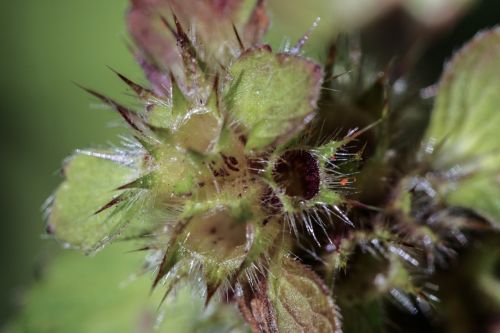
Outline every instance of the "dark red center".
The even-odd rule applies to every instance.
[[[274,179],[285,191],[286,195],[293,197],[299,197],[307,200],[311,199],[319,192],[320,186],[320,174],[318,162],[314,156],[311,153],[304,150],[292,150],[284,153],[276,164],[273,171]]]

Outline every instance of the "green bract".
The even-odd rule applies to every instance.
[[[59,188],[55,194],[53,204],[50,209],[48,224],[49,231],[68,244],[86,251],[96,250],[100,245],[117,236],[122,232],[125,225],[134,220],[136,225],[128,229],[126,234],[132,234],[139,231],[148,223],[147,218],[153,213],[141,214],[150,205],[135,193],[125,193],[117,188],[137,177],[136,170],[130,165],[124,165],[119,156],[109,151],[86,151],[78,152],[66,162],[63,172],[67,180]],[[110,203],[116,204],[116,209],[96,213],[100,208],[104,207]]]
[[[263,47],[243,54],[230,68],[230,73],[235,79],[233,86],[229,87],[227,97],[229,111],[246,130],[249,134],[246,148],[250,150],[262,149],[271,144],[283,143],[302,130],[312,118],[321,85],[322,75],[321,68],[314,63],[299,57],[285,54],[274,55],[269,48]]]
[[[268,296],[274,308],[277,325],[280,332],[297,332],[301,331],[308,332],[314,331],[325,332],[341,332],[341,324],[334,305],[329,295],[328,289],[323,283],[320,278],[307,268],[290,259],[285,259],[274,273],[274,277],[270,278],[268,282]]]

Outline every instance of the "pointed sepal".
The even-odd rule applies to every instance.
[[[49,209],[48,222],[56,238],[74,247],[87,251],[91,251],[95,249],[128,221],[132,217],[125,214],[134,213],[137,207],[132,200],[133,194],[115,190],[121,185],[130,181],[134,176],[134,170],[127,166],[116,162],[112,157],[120,158],[111,152],[105,151],[95,151],[83,153],[77,153],[67,161],[64,167],[64,172],[66,179],[57,190],[54,196],[54,201]]]
[[[247,150],[260,151],[271,145],[285,144],[310,122],[313,118],[322,83],[323,74],[320,66],[311,61],[297,56],[286,54],[273,54],[269,47],[265,46],[245,52],[231,67],[229,71],[233,79],[226,88],[225,99],[230,114],[235,120],[246,132],[248,136],[246,144]]]

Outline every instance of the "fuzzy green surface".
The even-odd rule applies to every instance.
[[[268,282],[268,292],[269,298],[274,307],[279,332],[341,332],[340,323],[332,302],[321,279],[303,265],[287,258],[280,268],[275,268],[273,275]]]
[[[92,251],[122,230],[119,230],[133,218],[141,218],[141,226],[147,223],[146,217],[140,214],[145,204],[140,199],[132,200],[115,208],[95,213],[123,192],[116,189],[137,177],[135,170],[129,167],[104,158],[78,153],[69,160],[64,168],[66,180],[58,189],[55,195],[54,205],[50,209],[49,226],[56,235],[58,239],[84,251]],[[113,156],[111,151],[96,151],[91,154],[106,154]]]
[[[451,204],[471,208],[493,220],[500,218],[500,144],[499,136],[500,130],[500,27],[480,33],[457,53],[447,67],[442,77],[429,129],[427,133],[427,139],[436,141],[436,148],[431,162],[433,169],[442,172],[451,172],[452,179],[458,172],[458,180],[447,185],[446,201]]]
[[[303,127],[308,115],[314,111],[316,101],[319,95],[322,79],[322,73],[319,66],[302,58],[281,54],[275,55],[265,48],[261,48],[244,53],[229,69],[234,81],[227,92],[228,107],[237,120],[249,131],[248,141],[246,145],[246,149],[261,149],[285,136],[293,135]]]
[[[139,266],[143,258],[143,253],[124,253],[128,248],[121,245],[113,245],[95,257],[85,257],[75,252],[64,252],[50,264],[49,269],[39,282],[24,296],[25,305],[23,311],[10,326],[5,329],[4,333],[90,333],[129,333],[170,332],[188,333],[193,332],[237,332],[229,328],[238,323],[237,314],[225,306],[220,312],[209,308],[204,314],[202,299],[194,296],[187,288],[181,289],[174,300],[158,310],[162,293],[160,289],[150,297],[151,281],[148,275],[135,278],[132,272]]]

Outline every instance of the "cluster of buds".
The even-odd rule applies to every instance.
[[[294,45],[277,53],[261,41],[270,23],[263,0],[250,4],[241,0],[207,1],[133,0],[127,19],[136,47],[133,51],[149,82],[147,88],[116,72],[138,97],[140,108],[130,108],[91,89],[83,88],[118,112],[133,134],[117,149],[80,150],[67,161],[63,169],[66,180],[56,192],[48,213],[48,230],[67,245],[92,253],[115,239],[135,241],[148,255],[147,269],[154,272],[153,286],[164,285],[166,295],[181,282],[201,284],[207,305],[215,294],[238,305],[243,316],[254,332],[342,332],[338,304],[347,312],[358,304],[390,296],[410,312],[427,311],[434,298],[434,286],[423,279],[434,272],[434,267],[452,257],[454,245],[465,242],[464,230],[491,227],[484,217],[467,218],[450,208],[456,196],[448,184],[461,185],[462,175],[443,174],[463,156],[463,151],[435,152],[425,145],[420,154],[411,152],[391,132],[400,115],[392,99],[394,86],[386,73],[360,83],[351,73],[334,76],[336,46],[332,46],[324,66],[303,56],[302,47],[309,37],[309,32]],[[364,126],[342,133],[335,125],[344,113],[370,111],[372,119]],[[394,155],[410,157],[417,167],[403,174]],[[428,143],[443,133],[435,124],[421,141]],[[492,39],[499,43],[499,29],[477,39]],[[363,196],[367,193],[379,193],[376,201]],[[340,101],[332,91],[347,91]],[[445,149],[451,139],[434,148]],[[490,157],[484,159],[495,169]]]

